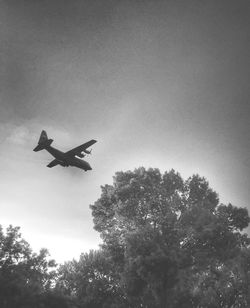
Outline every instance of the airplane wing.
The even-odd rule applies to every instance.
[[[52,160],[47,166],[47,167],[51,168],[61,163],[60,162],[60,161],[56,159]]]
[[[81,152],[82,152],[92,145],[97,142],[97,141],[93,139],[81,145],[70,150],[65,153],[65,154],[72,155],[72,156],[81,154]]]

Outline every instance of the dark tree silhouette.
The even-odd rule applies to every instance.
[[[94,251],[92,250],[88,253],[81,254],[79,261],[74,260],[66,263],[59,268],[58,275],[57,289],[61,290],[66,295],[71,295],[79,305],[80,307],[89,308],[106,307],[104,308],[119,307],[128,307],[119,286],[119,275],[114,270],[114,265],[109,255],[104,250]]]
[[[5,233],[0,225],[0,307],[5,308],[69,308],[69,301],[64,297],[61,294],[53,292],[53,285],[56,273],[54,269],[56,265],[54,260],[48,260],[48,252],[46,249],[42,249],[39,254],[33,253],[29,245],[21,236],[19,227],[14,227],[10,225]]]

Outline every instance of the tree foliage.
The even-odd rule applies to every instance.
[[[148,169],[140,168],[133,171],[115,173],[113,185],[106,185],[102,187],[101,197],[91,206],[95,229],[100,232],[103,242],[102,248],[109,256],[119,274],[119,287],[132,308],[133,307],[249,307],[249,302],[249,237],[241,231],[248,226],[250,220],[246,209],[233,206],[220,204],[217,193],[211,189],[205,178],[195,175],[184,181],[178,173],[173,170],[162,175],[158,169]]]
[[[42,249],[38,254],[33,253],[29,245],[21,236],[19,227],[14,227],[10,225],[5,233],[0,225],[0,307],[5,308],[60,308],[68,308],[67,301],[60,294],[53,292],[53,285],[55,277],[55,271],[54,269],[56,265],[54,260],[48,260],[48,252],[46,249]]]
[[[57,289],[59,289],[67,295],[71,295],[81,307],[88,308],[93,308],[104,307],[108,308],[113,307],[123,307],[121,305],[125,302],[123,296],[120,292],[119,287],[118,275],[114,270],[113,265],[114,265],[109,255],[102,250],[96,251],[92,250],[88,253],[81,254],[79,261],[74,260],[66,263],[59,268],[59,275],[57,285]]]
[[[133,171],[117,172],[112,185],[101,186],[101,197],[91,207],[95,229],[100,233],[103,242],[99,250],[81,254],[79,260],[72,260],[60,266],[57,272],[56,280],[49,268],[53,267],[54,263],[46,259],[46,250],[41,251],[38,255],[32,253],[28,244],[19,236],[19,229],[10,227],[5,236],[1,229],[0,236],[1,247],[0,254],[0,307],[65,308],[195,308],[231,308],[250,307],[250,239],[243,231],[248,225],[250,221],[246,208],[239,208],[231,204],[225,205],[219,202],[218,194],[211,188],[205,178],[194,175],[184,181],[174,169],[163,174],[157,169],[140,168]]]

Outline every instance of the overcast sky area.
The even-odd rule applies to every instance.
[[[0,224],[20,226],[23,237],[30,243],[33,250],[37,251],[42,247],[48,248],[53,258],[60,262],[79,257],[80,253],[99,246],[100,240],[99,235],[94,229],[89,205],[100,197],[100,185],[110,184],[116,171],[132,170],[140,166],[161,168],[162,173],[173,168],[186,179],[194,173],[206,177],[213,189],[219,193],[221,202],[249,208],[250,184],[250,107],[249,103],[250,91],[250,2],[246,0],[181,0],[150,1],[88,0],[0,0],[0,62],[1,89],[0,96]],[[96,139],[92,154],[87,158],[93,170],[88,172],[75,168],[65,168],[58,166],[50,169],[45,166],[54,158],[47,151],[33,152],[42,129],[46,130],[55,147],[61,150],[67,150],[91,139]]]

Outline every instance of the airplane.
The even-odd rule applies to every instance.
[[[91,154],[91,150],[89,151],[86,149],[98,141],[93,139],[66,152],[63,152],[51,146],[53,139],[48,139],[48,137],[46,131],[42,130],[38,143],[38,145],[32,150],[36,152],[44,149],[48,151],[51,155],[55,157],[55,159],[50,162],[47,166],[47,167],[51,168],[57,165],[60,165],[64,167],[73,166],[85,170],[83,171],[92,170],[91,166],[85,160],[79,159],[82,158],[87,154]],[[84,152],[85,154],[81,153]]]

